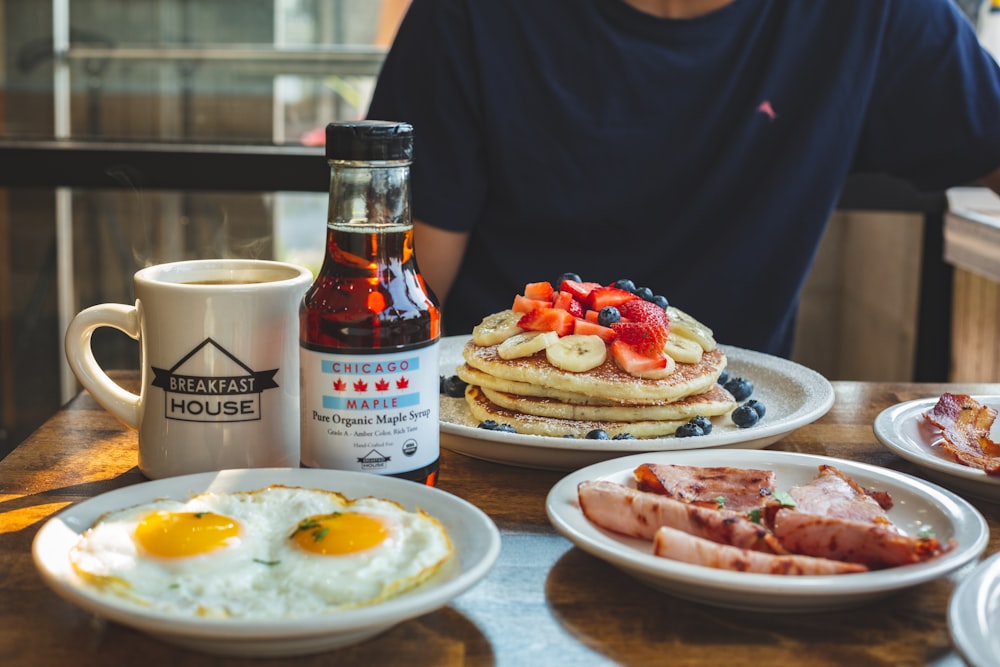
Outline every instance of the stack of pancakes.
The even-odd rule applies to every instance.
[[[464,363],[457,368],[457,375],[467,383],[466,400],[472,415],[478,421],[492,420],[513,426],[519,434],[585,437],[593,430],[602,429],[612,436],[630,434],[636,438],[652,438],[672,435],[680,425],[696,416],[717,417],[729,413],[737,404],[732,395],[716,382],[728,363],[720,348],[705,351],[697,363],[677,363],[675,371],[663,379],[646,379],[630,375],[620,368],[610,355],[601,365],[583,373],[571,372],[550,365],[544,352],[514,359],[502,359],[497,352],[498,345],[480,346],[470,339],[463,350]]]

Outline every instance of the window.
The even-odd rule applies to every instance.
[[[316,184],[327,179],[320,146],[326,122],[364,116],[379,66],[409,0],[0,0],[0,26],[4,44],[0,64],[0,143],[33,142],[85,155],[108,146],[184,148],[170,158],[181,182],[211,158],[233,149],[316,156]],[[69,318],[85,306],[101,302],[132,302],[130,275],[145,264],[195,257],[248,256],[283,259],[317,268],[322,255],[326,198],[322,186],[295,188],[298,192],[245,188],[209,189],[218,174],[208,173],[201,182],[169,188],[151,182],[126,159],[121,164],[82,166],[77,169],[103,169],[113,187],[66,188],[55,182],[39,187],[0,187],[0,456],[18,442],[78,389],[62,358],[61,335]],[[95,334],[95,353],[105,367],[134,368],[139,363],[135,343],[111,330]],[[54,173],[65,153],[45,153]],[[267,174],[257,173],[253,181],[268,183]],[[253,165],[268,165],[267,153]],[[239,157],[226,163],[242,169]]]

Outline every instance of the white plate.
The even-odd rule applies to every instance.
[[[949,631],[955,646],[971,667],[994,667],[1000,654],[1000,554],[995,554],[975,567],[971,573],[957,586],[950,600],[948,614]]]
[[[950,488],[992,501],[1000,500],[1000,476],[991,476],[981,470],[958,463],[934,443],[939,440],[938,429],[923,419],[924,413],[933,408],[940,397],[913,400],[901,403],[886,409],[877,416],[873,424],[874,434],[881,443],[897,455],[920,466],[930,478]],[[1000,410],[1000,396],[973,396],[978,402]],[[997,438],[997,430],[1000,426],[995,425],[992,437]]]
[[[527,467],[567,471],[619,456],[646,451],[666,451],[734,447],[747,449],[767,447],[795,429],[815,421],[826,413],[833,404],[834,394],[831,384],[819,373],[788,360],[740,348],[722,346],[728,357],[729,375],[746,377],[754,384],[753,397],[765,404],[766,414],[757,425],[742,430],[729,422],[717,424],[709,435],[686,438],[671,437],[637,440],[603,441],[487,431],[478,427],[461,398],[441,397],[441,445],[449,449],[475,458]],[[440,366],[442,376],[454,375],[456,367],[463,363],[462,349],[469,336],[443,338]]]
[[[446,492],[408,481],[357,472],[285,468],[236,470],[180,476],[142,483],[105,493],[68,508],[45,523],[33,541],[33,558],[43,579],[57,594],[91,613],[134,628],[172,643],[210,653],[258,657],[273,657],[314,653],[352,644],[374,636],[403,621],[436,610],[481,580],[499,556],[500,536],[492,520],[475,506]],[[394,500],[410,510],[420,507],[445,525],[456,551],[449,564],[423,585],[401,596],[374,605],[329,614],[277,620],[196,619],[150,611],[99,592],[85,585],[70,567],[69,551],[78,538],[103,513],[140,504],[158,498],[186,499],[203,491],[251,490],[275,484],[334,490],[351,497],[374,496]]]
[[[770,450],[696,451],[640,454],[600,463],[565,476],[548,494],[546,508],[551,524],[578,547],[615,566],[648,585],[686,599],[724,607],[773,612],[820,611],[850,607],[942,576],[977,558],[986,547],[989,535],[986,520],[973,506],[955,494],[930,483],[891,470],[834,458]],[[820,464],[832,464],[864,486],[889,492],[895,504],[888,517],[909,535],[928,528],[943,542],[955,537],[957,547],[937,559],[917,564],[849,575],[791,576],[733,572],[675,561],[652,555],[652,542],[629,538],[597,527],[584,517],[579,507],[576,488],[581,481],[598,479],[634,485],[632,471],[639,465],[646,462],[770,469],[775,471],[778,492],[815,478]]]

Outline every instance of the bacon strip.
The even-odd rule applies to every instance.
[[[577,486],[581,509],[588,520],[603,528],[622,534],[652,541],[658,527],[667,526],[716,542],[767,553],[781,553],[785,552],[769,530],[733,512],[692,505],[663,496],[635,489],[616,483],[600,480],[583,482]]]
[[[674,464],[642,464],[635,469],[634,474],[639,489],[667,496],[685,502],[698,504],[713,508],[721,507],[736,512],[743,512],[762,507],[773,493],[775,486],[775,473],[769,470],[726,467],[699,467]]]
[[[933,408],[924,415],[927,420],[942,431],[943,440],[939,444],[959,462],[965,465],[982,470],[991,475],[1000,474],[1000,444],[991,439],[990,431],[998,413],[991,407],[982,405],[970,396],[965,394],[943,393]]]
[[[796,575],[822,575],[864,572],[868,569],[864,565],[802,555],[783,555],[769,554],[716,543],[669,527],[660,527],[654,536],[654,554],[675,560],[720,569],[767,574]]]

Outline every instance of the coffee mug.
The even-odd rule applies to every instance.
[[[313,277],[308,269],[281,262],[238,259],[213,259],[172,262],[148,267],[134,273],[135,305],[101,304],[84,309],[70,322],[65,339],[66,359],[80,383],[107,410],[138,432],[138,461],[141,472],[149,479],[231,468],[300,466],[298,306]],[[139,342],[141,383],[138,395],[127,390],[110,378],[95,358],[90,340],[95,330],[102,327],[116,328]]]

